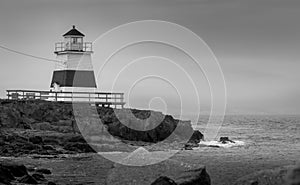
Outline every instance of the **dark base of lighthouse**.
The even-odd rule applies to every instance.
[[[58,71],[54,71],[51,83],[51,87],[54,87],[54,83],[58,84],[61,87],[86,87],[97,88],[96,82],[94,74],[94,71],[78,70],[62,70]]]

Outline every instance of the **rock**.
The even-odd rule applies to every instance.
[[[189,147],[193,148],[201,146],[197,143],[186,143],[185,146],[185,148],[189,148]]]
[[[194,169],[188,170],[181,174],[175,181],[178,185],[192,185],[197,184],[206,185],[210,185],[211,183],[210,177],[206,171],[206,169],[204,168],[199,168],[199,167]]]
[[[282,184],[289,185],[296,185],[294,184],[285,183],[285,178],[288,170],[292,168],[291,166],[286,166],[284,167],[283,167],[272,169],[263,170],[256,172],[253,173],[240,178],[234,182],[234,185],[284,185]]]
[[[209,145],[206,147],[216,148],[220,148],[220,146],[216,145]]]
[[[193,147],[189,145],[186,144],[184,147],[184,150],[193,150]]]
[[[5,169],[6,169],[15,177],[21,177],[28,174],[27,169],[24,165],[13,163],[1,163],[0,166],[0,168]]]
[[[67,140],[67,142],[71,142],[82,143],[86,143],[85,138],[84,140],[83,136],[80,135],[76,135]]]
[[[48,181],[48,185],[57,185],[55,183],[50,181],[49,183]]]
[[[44,145],[41,147],[45,150],[56,150],[52,147],[54,146],[48,145]]]
[[[30,172],[34,172],[35,170],[35,168],[33,167],[27,167],[27,171]]]
[[[9,183],[13,180],[15,180],[15,178],[11,173],[9,169],[4,167],[1,165],[0,166],[0,183],[7,184],[11,184]]]
[[[44,175],[39,173],[36,173],[32,174],[32,177],[38,181],[44,181],[45,179]]]
[[[32,155],[31,157],[34,159],[54,159],[59,157],[55,155],[47,155],[41,154],[43,155]]]
[[[228,138],[230,137],[220,137],[219,143],[220,142],[224,144],[229,143],[227,142],[236,143]]]
[[[187,142],[190,143],[198,143],[202,140],[204,139],[204,136],[199,130],[195,130],[192,135],[189,141]]]
[[[184,145],[184,149],[187,150],[191,150],[196,147],[197,147],[201,146],[197,143],[187,143]]]
[[[11,183],[15,184],[17,183],[12,181],[18,180],[17,181],[20,183],[31,184],[38,184],[37,180],[38,181],[45,181],[45,178],[43,174],[41,173],[47,174],[51,174],[51,171],[47,169],[39,169],[35,170],[34,168],[30,168],[34,171],[36,171],[37,172],[32,175],[29,175],[25,166],[21,164],[9,162],[0,162],[0,184],[10,185]]]
[[[29,175],[26,175],[17,181],[21,182],[19,183],[33,184],[38,184],[38,183],[33,177]]]
[[[134,183],[135,184],[150,184],[160,177],[163,176],[173,179],[174,182],[179,185],[188,185],[197,184],[206,185],[210,185],[210,178],[206,171],[205,167],[201,165],[183,163],[178,161],[169,159],[160,163],[146,166],[137,166],[139,167],[132,166],[128,166],[120,165],[116,164],[108,173],[106,181],[106,184],[113,185],[125,185]]]
[[[30,137],[29,140],[31,142],[34,144],[42,144],[43,142],[43,141],[42,137],[38,136],[32,136],[34,137]]]
[[[165,176],[161,176],[152,183],[150,184],[153,185],[177,185],[173,180]]]
[[[44,138],[43,140],[44,144],[53,145],[59,145],[60,143],[59,139],[58,141],[59,137],[58,139],[52,138]]]
[[[31,127],[36,130],[42,130],[46,131],[46,130],[50,131],[54,130],[54,129],[50,123],[46,122],[39,122],[32,124],[32,125]]]
[[[126,141],[139,141],[147,143],[149,145],[163,141],[172,136],[171,141],[175,138],[179,140],[183,138],[189,140],[184,136],[189,136],[193,134],[193,130],[190,121],[182,121],[175,119],[169,115],[165,115],[160,112],[147,110],[127,109],[118,109],[116,110],[111,108],[97,107],[98,115],[102,121],[103,125],[99,126],[98,119],[95,122],[95,127],[88,126],[86,130],[89,131],[83,135],[94,136],[90,133],[96,133],[93,135],[98,135],[104,133],[102,130],[125,142]],[[54,133],[72,133],[77,132],[79,125],[84,129],[86,125],[74,124],[74,115],[72,105],[68,103],[50,102],[41,100],[27,101],[8,101],[0,100],[0,128],[31,128],[35,130],[50,131],[45,134]],[[69,141],[59,140],[58,144],[55,137],[48,138],[43,135],[38,136],[33,136],[28,139],[33,144],[43,145],[45,143],[63,146],[67,143],[85,143],[84,139],[78,135]],[[199,133],[194,134],[191,141],[197,143],[200,137]],[[29,153],[40,152],[40,149],[34,149],[31,152],[29,148],[22,153]],[[93,116],[86,118],[88,123],[91,123],[90,119],[95,119]],[[137,128],[146,127],[142,129],[131,129],[132,126]],[[81,111],[85,111],[89,112],[89,110],[78,110],[80,116]],[[123,124],[123,122],[131,126],[129,127]],[[13,135],[11,140],[15,142]],[[8,153],[11,150],[7,149]]]
[[[42,169],[37,169],[34,171],[44,174],[49,174],[47,175],[51,174],[51,171],[49,169],[45,169],[41,168]]]
[[[0,185],[13,185],[9,182],[4,182],[6,183],[2,182],[4,183],[0,182]]]
[[[300,163],[297,164],[297,165],[289,170],[285,178],[286,184],[289,185],[300,185]]]
[[[170,136],[175,130],[179,122],[180,121],[175,119],[169,115],[164,115],[160,112],[140,110],[133,109],[132,111],[133,115],[126,110],[121,109],[117,111],[118,118],[113,118],[116,117],[114,113],[111,113],[110,117],[113,117],[109,121],[104,123],[107,127],[107,131],[112,135],[127,141],[141,141],[150,143],[156,143],[164,140]],[[192,129],[191,124],[187,124],[186,128],[191,128]],[[130,128],[125,125],[130,125]],[[130,129],[132,128],[139,128],[137,129]],[[185,128],[182,125],[181,128]],[[107,117],[107,115],[103,117]],[[147,118],[149,117],[149,120]]]
[[[74,151],[81,153],[95,153],[95,151],[89,144],[85,143],[67,143],[64,147],[65,150]]]
[[[259,185],[258,181],[254,180],[250,182],[250,185]]]
[[[21,148],[23,152],[29,151],[29,153],[34,152],[34,151],[42,149],[41,145],[37,144],[29,143],[27,143],[23,145],[22,144]]]

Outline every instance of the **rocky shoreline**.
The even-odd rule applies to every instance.
[[[28,157],[35,159],[48,159],[63,158],[70,155],[111,151],[131,151],[141,146],[151,150],[178,149],[189,149],[199,143],[203,136],[199,131],[193,131],[190,122],[178,120],[169,115],[163,115],[162,113],[145,110],[117,110],[122,117],[117,117],[114,110],[110,108],[97,107],[97,111],[99,118],[103,124],[101,127],[96,121],[87,120],[96,125],[89,125],[90,130],[84,132],[80,132],[80,127],[76,124],[72,105],[67,103],[42,101],[38,100],[32,101],[22,101],[0,100],[0,156],[21,158]],[[5,163],[5,159],[1,164],[1,173],[6,174],[6,177],[0,176],[0,182],[7,184],[18,182],[25,182],[31,184],[44,183],[53,184],[55,183],[46,181],[42,173],[29,173],[27,168],[23,164]],[[124,119],[131,124],[140,124],[140,122],[130,116],[126,117],[128,111],[141,120],[146,119],[151,116],[147,124],[155,129],[144,131],[137,131],[125,126],[121,123],[120,119]],[[22,175],[17,176],[9,169],[13,168],[21,169],[24,171]],[[172,143],[156,144],[168,137],[172,137]],[[187,142],[181,142],[182,138],[187,135],[192,136]],[[161,123],[158,126],[154,125],[158,119]],[[84,133],[90,137],[83,137]],[[150,178],[154,181],[155,177]],[[198,167],[204,170],[206,168]],[[182,169],[178,166],[178,170]]]
[[[110,108],[97,108],[97,115],[103,124],[99,126],[94,116],[85,121],[92,124],[84,131],[76,124],[72,105],[58,102],[37,101],[16,101],[0,100],[0,184],[31,184],[58,185],[107,184],[137,184],[151,184],[155,185],[168,184],[172,185],[189,184],[211,184],[210,177],[202,164],[205,160],[195,164],[196,159],[189,161],[184,155],[191,155],[187,152],[198,146],[200,141],[204,138],[201,132],[193,130],[190,122],[178,120],[169,115],[164,115],[158,112],[144,110],[126,110],[120,113],[121,117],[116,117],[114,110]],[[182,154],[188,163],[178,160],[167,160],[159,164],[141,167],[131,167],[115,164],[110,161],[100,157],[96,152],[127,151],[132,151],[142,146],[149,151],[157,151],[175,149],[182,150]],[[280,184],[287,182],[299,182],[299,167],[291,167],[272,171],[262,171],[239,179],[235,184],[255,185]],[[128,111],[132,112],[134,116],[142,120],[154,115],[147,125],[156,129],[145,131],[136,131],[123,125],[118,119],[134,124],[140,124],[140,122],[126,115]],[[220,143],[235,142],[226,137],[220,138]],[[171,142],[159,142],[167,138],[171,138]],[[159,119],[161,125],[153,125]],[[188,140],[184,140],[184,136],[190,136]]]
[[[19,156],[25,154],[37,154],[44,155],[67,154],[82,153],[110,151],[128,151],[139,146],[147,146],[150,150],[152,145],[169,137],[172,143],[179,143],[174,148],[178,149],[186,147],[196,146],[204,136],[198,131],[193,131],[190,122],[177,120],[170,116],[157,112],[145,110],[130,110],[134,116],[142,120],[151,116],[152,120],[148,121],[149,126],[155,128],[145,131],[137,131],[123,125],[119,117],[116,116],[113,108],[97,108],[99,120],[87,120],[94,124],[84,131],[80,132],[74,116],[72,104],[56,102],[38,101],[40,100],[30,101],[22,101],[0,100],[0,142],[1,146],[0,153],[1,156]],[[141,124],[134,119],[128,116],[128,121],[132,124]],[[182,142],[184,136],[189,136],[189,141]],[[161,124],[156,127],[156,120],[161,120]],[[123,114],[127,114],[129,110],[125,110]],[[161,146],[158,150],[162,150],[165,146]],[[102,125],[98,124],[101,119]],[[190,145],[186,146],[187,142]]]

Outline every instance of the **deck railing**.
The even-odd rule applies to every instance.
[[[72,51],[79,51],[88,52],[92,52],[92,43],[90,42],[79,43],[63,42],[58,42],[56,43],[55,44],[55,52]]]
[[[7,98],[10,100],[37,100],[37,99],[49,101],[71,102],[86,102],[97,105],[97,106],[108,107],[113,106],[116,108],[120,107],[123,108],[125,104],[124,99],[124,93],[120,93],[100,92],[70,92],[58,91],[60,92],[52,91],[48,91],[26,90],[7,90]]]

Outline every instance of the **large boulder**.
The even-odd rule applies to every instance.
[[[121,139],[125,141],[139,141],[148,142],[149,144],[156,143],[167,140],[171,141],[178,140],[188,140],[192,134],[193,130],[190,122],[185,122],[175,119],[169,115],[164,115],[159,112],[139,110],[135,110],[133,115],[124,110],[119,110],[118,115],[118,119],[112,118],[116,115],[112,114],[110,115],[111,119],[107,122],[103,122],[107,127],[108,132],[112,135]],[[152,115],[148,119],[148,113]],[[130,125],[130,129],[128,126],[125,125]],[[133,128],[139,128],[137,129],[131,129]]]
[[[153,185],[178,185],[173,181],[175,180],[169,179],[171,178],[164,176],[162,176],[157,179],[152,183],[150,184]]]
[[[25,166],[16,162],[0,161],[0,185],[5,184],[5,185],[18,184],[22,183],[23,184],[38,184],[37,180],[38,181],[47,181],[44,176],[43,174],[47,174],[47,175],[51,174],[51,171],[47,169],[40,169],[30,168],[30,170]],[[29,170],[31,174],[32,173],[34,174],[30,175],[28,172]]]
[[[15,177],[21,177],[28,174],[27,169],[24,165],[15,163],[6,162],[2,162],[1,164],[0,162],[0,168],[3,169],[7,169],[11,174],[12,175]]]
[[[224,144],[231,143],[236,143],[228,138],[230,137],[220,137],[219,143],[220,142]]]
[[[14,181],[16,178],[17,177],[21,177],[26,176],[28,175],[27,168],[23,165],[15,163],[9,162],[0,162],[0,185],[1,183],[6,184],[11,184],[10,182]]]
[[[127,166],[116,164],[115,167],[111,169],[106,180],[106,183],[112,185],[134,185],[149,184],[153,183],[157,181],[161,182],[167,180],[165,178],[158,180],[162,176],[168,177],[168,179],[172,179],[176,184],[181,185],[188,185],[197,184],[206,185],[210,185],[210,178],[206,171],[205,167],[201,165],[183,163],[178,161],[172,160],[167,160],[157,164],[146,166],[137,166],[139,167],[131,166]]]
[[[202,140],[204,139],[204,135],[198,130],[195,130],[192,135],[189,141],[189,143],[198,143]]]
[[[134,110],[132,115],[128,110],[119,110],[117,113],[118,116],[117,119],[113,118],[111,119],[115,122],[103,122],[108,125],[107,129],[109,133],[124,140],[135,141],[142,141],[146,142],[155,143],[162,141],[169,137],[175,129],[178,123],[178,120],[175,120],[172,116],[166,115],[166,116],[160,113],[151,111]],[[152,114],[148,121],[148,117],[151,112]],[[115,114],[111,114],[110,117],[115,117]],[[138,130],[133,128],[139,128],[141,127],[145,127]],[[125,125],[130,125],[130,128]]]

